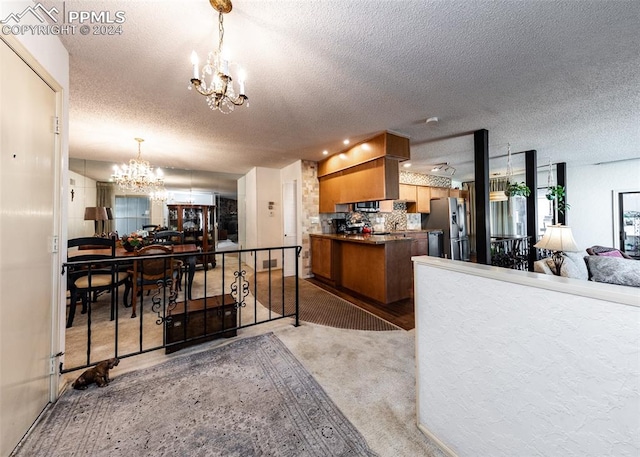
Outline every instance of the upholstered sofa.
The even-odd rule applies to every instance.
[[[583,253],[569,252],[563,253],[564,259],[561,269],[560,276],[591,281],[637,287],[640,287],[640,261],[627,258],[611,254],[585,255]],[[545,258],[534,263],[534,271],[547,274],[553,275],[555,270],[555,266],[552,258]]]

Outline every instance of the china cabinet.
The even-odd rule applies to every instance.
[[[167,205],[168,211],[168,226],[169,230],[175,230],[184,232],[184,244],[195,244],[204,252],[215,252],[216,242],[216,222],[215,205],[203,205],[176,204],[172,205]],[[211,265],[215,267],[215,259],[212,259]]]

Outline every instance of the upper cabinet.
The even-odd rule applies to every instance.
[[[339,154],[330,157],[318,163],[318,173],[320,188],[320,213],[336,212],[336,205],[366,201],[395,200],[399,199],[399,161],[409,158],[409,139],[385,132],[375,137],[358,144]]]
[[[413,185],[403,184],[399,184],[399,199],[408,202],[416,202],[417,194],[416,190],[417,186]]]
[[[370,139],[357,144],[344,151],[326,158],[318,163],[318,176],[319,178],[363,164],[367,162],[382,158],[396,159],[398,161],[408,160],[410,157],[409,139],[388,132],[384,132]]]
[[[325,176],[319,179],[320,207],[320,213],[332,212],[336,211],[335,205],[365,201],[397,200],[399,196],[399,178],[398,161],[394,159],[380,158],[345,170]]]
[[[432,199],[452,197],[468,199],[468,190],[453,189],[440,187],[419,186],[404,184],[400,184],[400,193],[406,197],[399,198],[406,201],[407,212],[412,213],[430,213],[430,203]],[[412,200],[409,198],[414,195],[416,197]]]

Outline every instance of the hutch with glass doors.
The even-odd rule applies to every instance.
[[[215,205],[167,204],[168,212],[168,226],[169,230],[175,230],[184,232],[184,243],[188,244],[191,243],[196,244],[204,252],[215,252],[216,248],[216,218]],[[211,258],[211,267],[215,267],[215,258]]]

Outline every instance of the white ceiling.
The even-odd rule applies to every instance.
[[[454,180],[472,180],[473,137],[464,134],[482,128],[489,130],[490,156],[504,156],[509,142],[513,152],[536,149],[540,163],[564,161],[570,166],[639,157],[640,131],[640,1],[521,1],[433,0],[404,1],[344,0],[233,0],[233,11],[224,17],[225,41],[234,59],[246,69],[249,105],[227,115],[209,110],[203,97],[187,89],[191,74],[190,53],[195,49],[202,59],[217,41],[217,14],[206,0],[174,1],[65,1],[66,10],[125,12],[126,19],[120,36],[62,36],[70,55],[70,157],[112,162],[126,162],[138,151],[134,137],[143,137],[142,156],[158,167],[230,173],[232,178],[257,166],[280,168],[298,159],[321,160],[324,148],[333,153],[343,148],[342,139],[360,140],[386,129],[411,137],[412,171],[428,172],[434,163],[448,162],[457,169]],[[432,115],[442,119],[436,125],[424,123]],[[505,167],[503,160],[491,163],[495,171]],[[44,5],[62,7],[62,2],[44,1]],[[514,164],[517,169],[525,161],[521,155]]]

